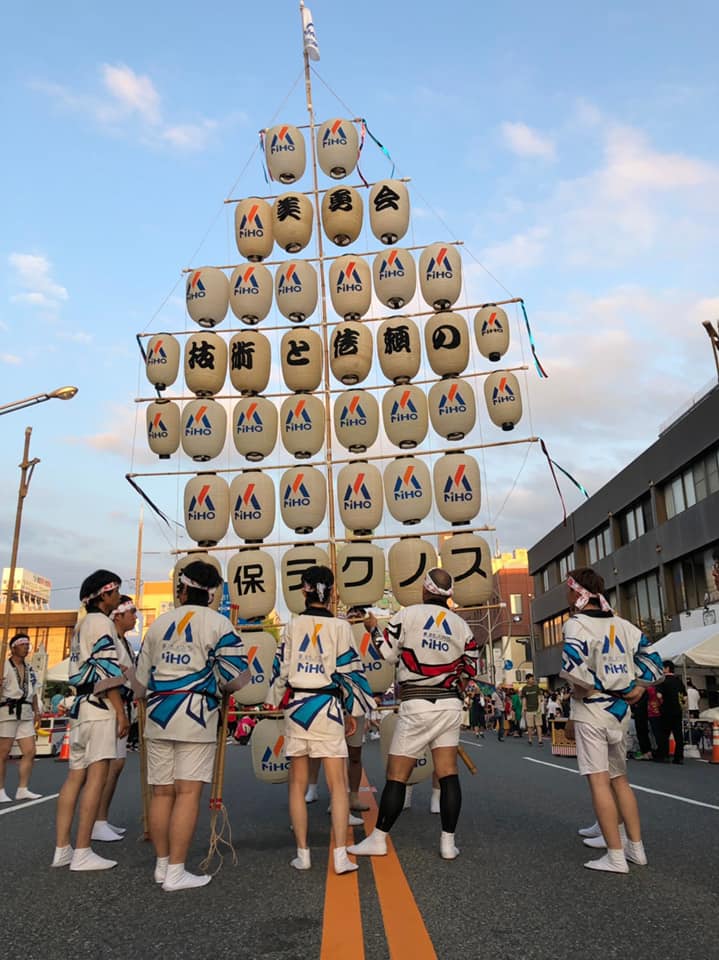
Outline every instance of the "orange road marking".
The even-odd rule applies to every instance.
[[[357,871],[350,874],[338,875],[334,873],[333,858],[334,838],[331,832],[324,906],[323,929],[320,960],[364,960],[365,955]],[[351,845],[354,841],[353,830],[348,827],[346,844]]]

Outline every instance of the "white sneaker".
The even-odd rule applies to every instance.
[[[364,821],[362,817],[355,816],[350,811],[348,822],[349,826],[360,826],[364,825]]]
[[[407,785],[406,788],[405,797],[403,806],[402,810],[411,809],[413,787],[412,785]]]
[[[158,884],[163,884],[166,878],[169,862],[169,856],[165,857],[157,857],[154,872],[154,881]]]
[[[582,828],[578,829],[578,834],[583,837],[591,838],[601,836],[602,832],[597,820],[590,827]]]
[[[436,788],[433,788],[431,793],[430,806],[430,814],[440,814],[440,789]]]
[[[347,853],[359,856],[383,856],[387,854],[387,833],[375,828],[364,840],[359,843],[347,847]]]
[[[290,863],[291,866],[296,869],[301,871],[310,869],[311,865],[310,848],[297,848],[297,856]]]
[[[106,842],[114,842],[122,840],[123,836],[115,832],[106,821],[96,821],[93,827],[91,838],[93,841]]]
[[[442,831],[440,841],[440,856],[446,860],[454,860],[460,853],[454,842],[454,834]]]
[[[109,822],[108,821],[108,826],[110,829],[121,837],[124,837],[127,831],[127,828],[117,826]]]
[[[647,865],[648,862],[643,843],[641,841],[635,842],[627,839],[624,844],[624,853],[627,861],[637,865]]]
[[[358,870],[358,865],[349,859],[346,847],[338,847],[333,850],[333,858],[334,870],[336,874],[350,873]]]
[[[586,868],[599,871],[620,873],[625,874],[629,872],[627,862],[623,851],[608,850],[603,856],[596,860],[589,861],[584,864]]]
[[[306,791],[305,798],[305,802],[308,803],[316,802],[319,798],[318,792],[318,788],[317,784],[309,784]]]
[[[56,847],[51,867],[54,868],[69,866],[72,861],[74,851],[71,846],[66,846],[62,847]]]
[[[599,849],[608,847],[606,841],[603,835],[600,832],[600,835],[596,837],[588,837],[583,839],[584,845],[590,848]],[[620,824],[619,829],[620,839],[623,844],[628,840],[627,835],[623,824]]]
[[[168,864],[166,877],[162,885],[163,891],[168,892],[205,886],[210,883],[212,877],[209,875],[194,875],[185,870],[184,864]]]
[[[116,861],[104,858],[95,853],[91,848],[75,849],[69,868],[72,871],[95,871],[111,869],[117,865]]]
[[[7,794],[4,788],[0,792],[0,803],[9,803],[13,802],[12,798]]]
[[[38,799],[42,797],[42,795],[31,791],[26,787],[19,787],[16,792],[15,799],[16,801],[25,800],[31,800]]]

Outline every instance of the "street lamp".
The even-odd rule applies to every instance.
[[[62,386],[51,392],[43,393],[9,403],[0,405],[0,416],[9,413],[53,399],[69,400],[77,394],[78,388],[74,386]]]

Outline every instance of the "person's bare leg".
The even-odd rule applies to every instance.
[[[69,847],[71,843],[71,829],[78,797],[85,781],[87,770],[69,770],[65,781],[59,792],[56,811],[56,846],[60,848]]]
[[[101,760],[93,763],[87,768],[84,788],[79,800],[76,848],[82,849],[89,848],[91,844],[91,834],[95,822],[102,792],[105,782],[109,765],[109,760]]]
[[[297,847],[301,849],[307,849],[308,818],[305,797],[310,769],[310,757],[292,757],[290,762],[288,795],[289,799],[289,812]]]
[[[613,778],[610,782],[613,793],[620,815],[620,819],[624,824],[628,839],[634,842],[641,841],[640,815],[635,795],[625,775]]]
[[[118,758],[110,761],[108,773],[98,809],[97,821],[108,821],[109,808],[114,795],[119,778],[125,764],[125,759]]]
[[[29,786],[29,782],[36,753],[36,746],[34,737],[28,737],[17,741],[22,755],[19,764],[19,779],[18,788],[26,788]]]
[[[614,791],[611,785],[608,772],[587,774],[594,811],[607,844],[607,848],[611,850],[618,850],[623,849],[619,831],[619,815]]]
[[[153,785],[149,814],[149,825],[150,835],[158,858],[169,858],[170,842],[169,838],[170,832],[170,822],[175,801],[175,788],[173,783],[165,785]]]
[[[174,783],[175,797],[169,823],[169,860],[170,866],[185,863],[190,843],[193,837],[198,819],[201,794],[204,785],[202,781],[178,780]]]
[[[5,737],[0,739],[0,791],[4,790],[6,771],[7,762],[14,740],[10,738]]]
[[[308,758],[308,782],[304,798],[306,803],[316,802],[319,796],[318,791],[318,784],[321,762],[321,758]]]
[[[332,827],[334,835],[335,847],[345,847],[346,841],[349,813],[349,799],[347,789],[347,782],[346,761],[342,758],[323,758],[323,765],[325,776],[331,795],[331,813]]]

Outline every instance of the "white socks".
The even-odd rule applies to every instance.
[[[23,800],[28,800],[39,799],[42,795],[31,791],[26,787],[19,787],[16,792],[15,799],[16,801]]]
[[[413,785],[407,785],[406,787],[404,804],[402,809],[405,810],[411,808]]]
[[[12,798],[8,795],[4,788],[0,790],[0,803],[8,803],[12,802]]]
[[[194,875],[185,870],[185,864],[168,864],[165,880],[162,885],[162,889],[167,892],[206,886],[213,878],[209,875]]]
[[[606,848],[607,844],[604,837],[600,832],[599,836],[584,838],[583,842],[586,847],[598,849]],[[627,841],[627,837],[624,825],[620,823],[619,828],[620,840],[623,844]]]
[[[627,861],[642,866],[647,864],[647,858],[643,843],[640,841],[632,841],[627,839],[624,843],[624,853]]]
[[[442,859],[451,860],[455,859],[460,853],[459,849],[455,846],[454,837],[454,833],[448,833],[442,830],[440,841],[440,854]]]
[[[347,847],[338,847],[333,850],[333,854],[334,870],[336,874],[340,874],[352,872],[358,870],[358,865],[350,860],[347,853]]]
[[[375,828],[364,840],[347,848],[347,852],[352,855],[369,856],[381,856],[387,854],[387,841],[388,833]]]
[[[107,821],[95,821],[90,839],[94,841],[107,842],[115,842],[123,839],[122,835],[114,831],[110,826]]]
[[[292,867],[298,870],[309,870],[311,867],[310,848],[301,848],[297,847],[297,856],[289,863]]]
[[[626,874],[629,870],[623,849],[616,850],[608,849],[604,856],[596,860],[589,861],[584,864],[585,867],[593,870]]]
[[[154,872],[154,883],[163,884],[166,878],[169,861],[169,856],[164,857],[157,857]]]
[[[349,826],[363,826],[364,822],[363,818],[353,815],[350,811],[349,817],[349,821],[348,819]]]
[[[439,788],[433,788],[431,793],[430,806],[430,814],[440,814],[440,792],[441,792]]]
[[[311,803],[316,801],[319,799],[318,790],[318,785],[309,783],[307,788],[305,796],[305,803]]]
[[[72,861],[74,852],[72,846],[66,846],[62,847],[56,847],[51,867],[55,868],[69,866]]]
[[[72,871],[87,871],[106,870],[115,867],[118,862],[104,858],[95,853],[91,848],[87,848],[77,849],[76,847],[71,860],[69,869]]]
[[[578,829],[578,834],[583,837],[592,838],[601,836],[601,829],[599,826],[598,821],[595,821],[590,827],[582,828]]]

